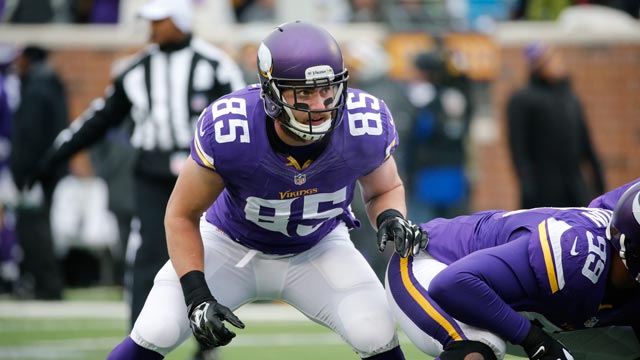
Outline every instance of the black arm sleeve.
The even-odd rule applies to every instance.
[[[48,166],[55,166],[66,161],[73,155],[79,151],[95,143],[104,136],[109,128],[117,126],[124,121],[131,109],[132,105],[125,92],[122,82],[122,78],[117,78],[113,85],[108,88],[106,96],[101,99],[94,100],[89,108],[66,129],[61,132],[56,139],[45,158]]]

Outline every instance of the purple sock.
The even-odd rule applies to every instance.
[[[366,360],[405,360],[404,354],[403,353],[399,346],[397,346],[385,352],[377,354],[373,356],[366,358]]]
[[[106,360],[160,360],[164,358],[162,355],[154,351],[144,348],[137,344],[129,337],[128,337],[113,349],[109,355]]]

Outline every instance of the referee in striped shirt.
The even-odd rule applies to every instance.
[[[131,142],[136,152],[136,163],[134,167],[135,196],[135,214],[140,220],[141,244],[136,253],[131,286],[131,326],[135,321],[153,284],[154,276],[168,259],[164,225],[165,208],[183,161],[189,156],[189,147],[197,119],[206,106],[219,97],[245,86],[241,71],[236,63],[223,51],[192,35],[192,9],[190,0],[152,0],[139,9],[138,16],[151,22],[151,44],[133,56],[128,64],[115,77],[104,98],[93,101],[89,109],[58,135],[48,153],[38,165],[31,177],[30,184],[36,181],[46,182],[49,170],[66,161],[77,152],[88,147],[104,137],[110,128],[118,126],[127,119],[133,120]]]

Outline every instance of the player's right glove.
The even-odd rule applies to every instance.
[[[520,343],[530,360],[573,360],[573,357],[562,343],[552,337],[537,326],[532,324],[530,329],[524,340]]]
[[[416,255],[426,248],[429,239],[427,233],[417,225],[405,219],[403,215],[398,211],[394,209],[387,209],[378,215],[376,222],[378,230],[377,235],[378,247],[381,252],[385,250],[387,241],[394,241],[395,252],[405,259],[409,254]]]
[[[227,307],[217,302],[211,293],[205,281],[204,274],[200,271],[191,271],[180,278],[181,283],[187,306],[187,311],[191,329],[197,341],[204,346],[208,348],[227,345],[237,334],[227,329],[223,322],[227,321],[236,327],[241,328],[245,327],[242,321]]]

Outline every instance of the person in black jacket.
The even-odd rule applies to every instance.
[[[44,49],[36,46],[26,46],[14,62],[21,83],[20,92],[20,103],[14,115],[11,139],[12,151],[9,162],[14,181],[18,189],[23,189],[16,213],[16,229],[19,243],[24,253],[23,259],[20,265],[21,276],[16,294],[21,297],[48,300],[61,299],[64,282],[60,266],[54,254],[52,233],[50,221],[50,210],[53,193],[58,180],[66,174],[66,167],[57,164],[48,169],[46,181],[42,181],[41,188],[24,189],[33,166],[47,152],[47,147],[59,132],[68,125],[68,109],[64,86],[61,80],[47,61],[48,52]]]
[[[530,80],[527,86],[515,92],[509,100],[507,109],[508,133],[511,155],[520,184],[521,208],[544,207],[548,206],[559,207],[585,206],[593,195],[604,192],[604,179],[600,162],[592,145],[582,106],[577,96],[571,88],[565,63],[560,54],[554,49],[542,43],[536,43],[526,47],[525,52],[530,72]],[[588,182],[582,168],[587,164],[592,172]]]
[[[45,178],[49,168],[68,160],[70,156],[104,138],[110,128],[114,128],[130,117],[134,122],[131,143],[136,153],[134,168],[134,187],[135,215],[139,218],[141,243],[136,253],[133,268],[131,289],[131,326],[134,323],[153,284],[154,276],[168,258],[164,227],[164,213],[166,205],[182,165],[188,156],[196,122],[203,109],[215,99],[244,86],[242,74],[236,63],[223,51],[192,35],[192,23],[193,13],[190,0],[152,0],[139,9],[138,15],[151,22],[151,45],[138,52],[116,77],[103,98],[93,102],[90,108],[59,135],[49,152],[32,175],[34,180]]]

